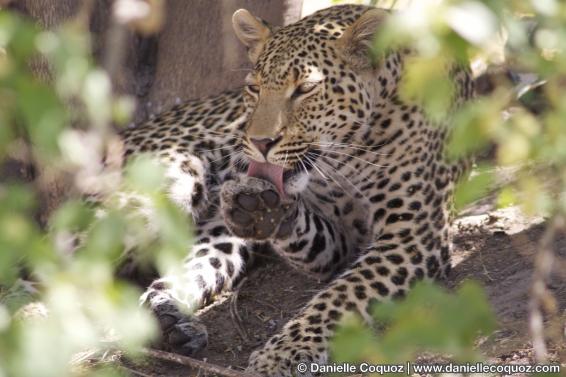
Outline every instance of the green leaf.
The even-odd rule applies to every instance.
[[[131,160],[125,168],[125,174],[126,181],[132,189],[150,193],[160,189],[162,187],[164,180],[164,170],[161,165],[148,155],[141,155]]]
[[[159,232],[161,242],[156,246],[158,250],[155,254],[154,259],[159,271],[163,273],[178,268],[180,261],[185,258],[193,242],[193,230],[186,214],[182,211],[167,198],[163,194],[154,199],[156,214],[156,220]]]
[[[493,176],[492,169],[484,168],[473,172],[473,174],[468,180],[462,180],[457,184],[454,195],[454,206],[457,212],[459,211],[472,202],[481,198],[487,194],[492,186]]]
[[[378,347],[377,339],[357,317],[352,316],[348,316],[341,323],[331,343],[330,348],[331,360],[338,362],[359,362],[371,358],[375,359]]]
[[[124,249],[123,242],[126,226],[125,219],[117,213],[109,212],[96,222],[88,234],[85,247],[85,255],[99,259],[114,260],[119,258]]]
[[[517,203],[518,199],[516,194],[514,190],[509,187],[506,187],[502,189],[498,195],[497,200],[497,207],[500,208],[505,208],[513,205]]]
[[[17,82],[16,90],[19,92],[18,104],[20,113],[24,121],[24,124],[30,134],[32,141],[41,152],[50,155],[54,155],[58,150],[58,144],[59,136],[65,126],[68,126],[65,110],[61,102],[57,97],[52,89],[40,83],[30,79],[22,79]]]
[[[462,360],[470,360],[475,358],[473,351],[474,341],[479,334],[488,334],[495,328],[495,321],[488,302],[482,289],[476,284],[467,281],[453,294],[446,292],[440,288],[429,283],[419,283],[410,291],[405,299],[401,301],[395,301],[375,306],[374,316],[379,323],[384,323],[386,327],[383,335],[379,338],[379,342],[388,362],[400,362],[413,359],[417,353],[422,351],[443,352],[449,353]]]
[[[484,100],[478,100],[465,105],[457,111],[453,118],[450,137],[446,150],[446,155],[449,160],[454,161],[460,158],[469,156],[483,149],[489,142],[490,138],[495,132],[495,130],[501,122],[500,108],[498,103],[489,103]]]
[[[85,230],[92,221],[94,217],[94,211],[81,201],[72,200],[66,202],[60,207],[56,211],[52,216],[51,223],[52,227],[56,230],[78,231]]]
[[[33,209],[36,205],[36,198],[31,189],[26,186],[19,184],[5,184],[0,186],[0,213],[4,212],[8,213],[21,212],[27,212]]]
[[[5,44],[10,55],[12,55],[19,61],[23,62],[29,59],[36,51],[34,42],[39,29],[31,23],[13,14],[8,15],[4,14],[0,20],[0,30],[4,31],[4,33],[0,32],[0,41],[4,40]]]
[[[433,58],[415,58],[407,59],[405,66],[405,71],[401,82],[400,93],[402,98],[408,102],[415,102],[421,105],[424,109],[428,116],[434,119],[444,119],[451,105],[454,88],[453,84],[447,77],[446,73],[448,61],[437,57]]]
[[[112,115],[113,120],[119,125],[123,125],[130,121],[132,115],[135,109],[135,101],[132,97],[126,96],[121,96],[113,103],[112,110],[113,114]]]

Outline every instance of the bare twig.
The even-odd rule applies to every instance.
[[[276,311],[281,311],[281,308],[267,302],[262,300],[252,298],[253,301],[261,305],[263,305],[267,306],[272,309]]]
[[[239,335],[245,343],[249,343],[249,338],[242,324],[242,320],[239,314],[237,305],[237,301],[240,289],[248,278],[243,278],[238,284],[233,293],[230,302],[230,306],[229,304],[231,318]]]
[[[158,377],[152,374],[149,374],[127,367],[123,365],[120,365],[119,368],[125,371],[129,374],[133,376],[146,377]]]
[[[543,312],[543,308],[548,307],[545,303],[549,302],[549,293],[547,289],[547,283],[551,274],[555,257],[553,252],[552,243],[555,237],[557,230],[564,226],[564,218],[560,215],[556,215],[551,219],[539,244],[539,249],[536,255],[534,269],[529,306],[530,315],[529,324],[536,361],[542,363],[547,362],[547,350],[544,333]]]
[[[494,281],[494,280],[490,274],[484,262],[483,257],[481,250],[480,249],[479,256],[480,262],[485,276],[486,276],[489,281]]]
[[[259,377],[258,375],[248,372],[242,372],[226,368],[203,361],[171,353],[150,349],[144,349],[143,353],[151,357],[158,359],[172,362],[193,368],[198,368],[206,371],[212,373],[226,377]]]

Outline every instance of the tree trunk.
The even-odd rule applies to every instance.
[[[189,7],[185,0],[169,0],[167,4],[167,24],[160,34],[158,43],[159,48],[157,53],[155,79],[150,91],[141,103],[150,114],[157,113],[179,101],[211,95],[226,89],[241,85],[250,66],[244,48],[236,38],[232,30],[231,16],[238,8],[245,8],[275,26],[299,20],[302,0],[226,0],[222,1],[192,0]]]

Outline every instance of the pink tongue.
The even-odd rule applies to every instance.
[[[264,163],[251,160],[250,159],[247,175],[253,177],[260,178],[269,181],[275,185],[282,199],[285,199],[286,197],[283,184],[283,167],[279,166],[269,163]]]

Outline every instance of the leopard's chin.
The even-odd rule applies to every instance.
[[[312,172],[315,170],[314,166],[321,155],[321,150],[314,148],[309,148],[300,155],[302,156],[297,156],[299,159],[292,168],[285,170],[283,174],[283,180],[286,192],[291,195],[298,194],[305,190],[309,183]]]
[[[300,193],[306,189],[308,185],[309,181],[309,174],[302,170],[298,170],[294,169],[285,171],[283,177],[284,187],[287,194],[291,195],[295,195]]]

